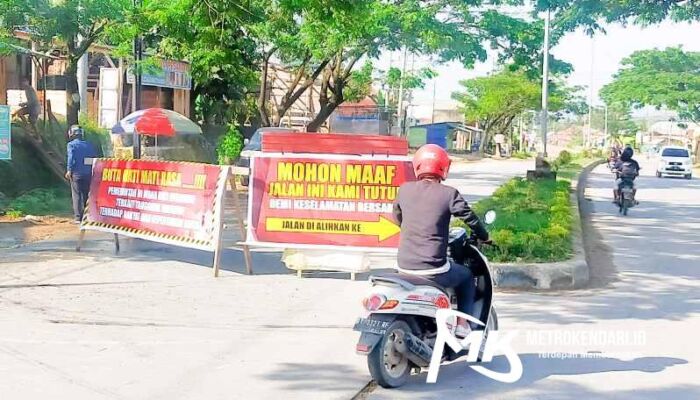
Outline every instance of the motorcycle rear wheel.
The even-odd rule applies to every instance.
[[[404,321],[400,320],[396,320],[387,328],[386,332],[378,343],[367,357],[368,368],[373,379],[381,386],[385,388],[393,388],[401,386],[407,381],[413,366],[406,355],[398,352],[394,347],[394,343],[399,339],[395,333],[399,330],[406,332],[411,332],[409,325]]]

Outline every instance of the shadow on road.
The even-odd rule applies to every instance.
[[[357,374],[357,370],[344,364],[327,363],[319,364],[315,364],[299,362],[300,363],[286,363],[278,364],[275,370],[266,374],[261,378],[265,381],[278,381],[287,382],[284,386],[285,390],[304,392],[321,392],[325,391],[332,392],[337,392],[341,391],[353,393],[358,391],[367,380]],[[358,385],[358,381],[363,383]]]
[[[459,390],[464,390],[464,397],[476,398],[487,395],[497,398],[506,398],[511,391],[528,388],[528,398],[538,398],[555,393],[570,393],[572,397],[556,397],[560,398],[574,398],[584,399],[597,398],[603,394],[581,385],[550,380],[546,387],[535,385],[540,381],[555,376],[565,376],[636,371],[652,374],[661,372],[676,365],[688,364],[686,360],[668,357],[646,357],[625,361],[613,358],[572,359],[574,358],[562,359],[540,358],[540,354],[520,354],[523,367],[523,374],[520,380],[512,384],[500,383],[482,375],[468,367],[465,361],[458,361],[441,367],[436,384],[427,384],[425,381],[427,373],[412,376],[408,384],[395,391],[416,393],[416,398],[439,398],[449,392],[451,398],[462,398],[454,394]],[[682,393],[690,398],[694,396],[690,393],[700,394],[700,387],[690,388],[682,388],[674,387],[662,392],[654,391],[655,395],[664,394],[660,397],[654,397],[650,394],[644,397],[643,390],[638,398],[678,398],[664,395],[672,393]],[[491,370],[506,373],[510,367],[505,357],[495,357],[491,363],[481,364]],[[552,388],[552,384],[572,386],[575,390],[564,390]],[[463,383],[457,388],[458,381]],[[601,388],[605,380],[601,379]]]

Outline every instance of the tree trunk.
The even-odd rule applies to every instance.
[[[67,62],[66,69],[64,75],[66,82],[66,87],[65,91],[66,99],[66,119],[68,128],[73,125],[78,123],[80,107],[80,102],[77,79],[77,60],[73,60],[69,59]]]
[[[321,106],[321,108],[314,118],[307,127],[307,132],[317,132],[318,130],[323,124],[331,115],[338,105],[338,104],[331,102]]]
[[[265,127],[270,126],[270,121],[267,110],[267,86],[269,66],[269,59],[273,52],[267,52],[263,60],[263,66],[260,81],[260,91],[257,104],[260,120],[261,126]]]
[[[277,112],[273,117],[273,125],[278,127],[282,119],[294,104],[301,96],[312,88],[318,77],[324,70],[329,61],[330,60],[325,60],[320,63],[310,75],[306,74],[304,83],[300,85],[301,80],[307,67],[303,66],[304,70],[300,70],[295,79],[290,86],[282,99],[282,102],[276,108]],[[311,96],[310,98],[309,104],[312,105]],[[307,61],[305,61],[305,65],[309,62]]]

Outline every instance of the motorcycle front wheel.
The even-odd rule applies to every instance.
[[[405,322],[401,320],[395,320],[387,329],[381,340],[367,357],[368,368],[373,379],[381,386],[385,388],[393,388],[401,386],[407,381],[413,366],[405,354],[402,354],[396,350],[395,346],[403,335],[397,334],[399,330],[405,332],[411,332],[409,325]]]

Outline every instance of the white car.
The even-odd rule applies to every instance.
[[[662,148],[659,153],[659,158],[656,173],[657,177],[663,177],[664,175],[673,176],[681,176],[687,179],[691,179],[692,177],[693,164],[688,149],[681,147],[676,147],[668,146]]]

